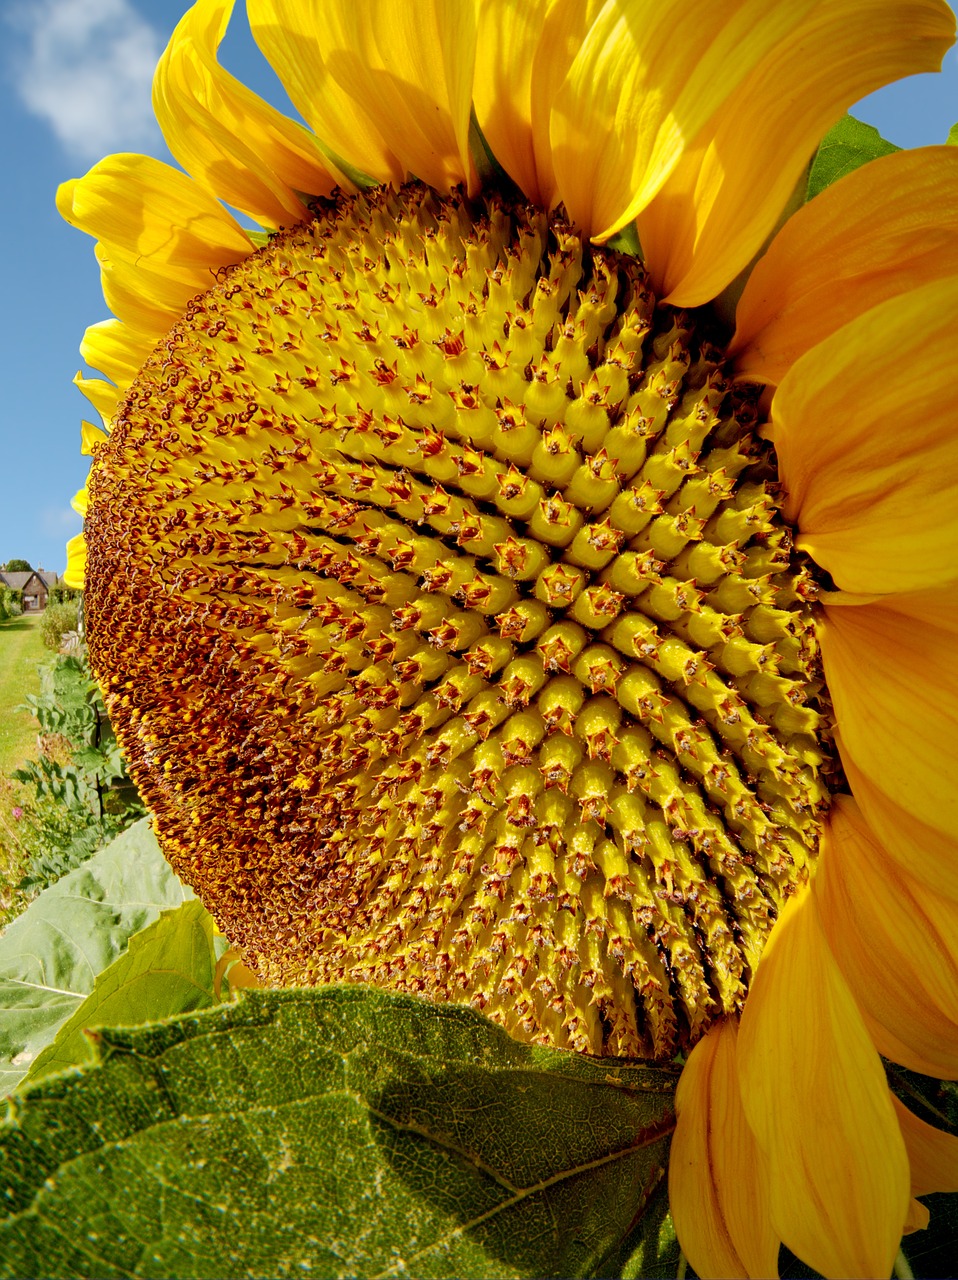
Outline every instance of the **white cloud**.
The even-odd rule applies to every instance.
[[[152,112],[150,94],[153,71],[164,46],[160,34],[136,12],[128,0],[26,0],[9,10],[9,21],[23,36],[23,46],[12,52],[12,78],[22,102],[29,111],[47,122],[68,153],[75,159],[88,163],[112,151],[154,148],[160,140]]]

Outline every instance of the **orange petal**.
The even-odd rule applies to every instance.
[[[944,902],[902,872],[886,854],[851,798],[837,795],[830,812],[821,861],[811,889],[833,953],[880,1052],[910,1069],[948,1079],[958,1078],[958,906]]]
[[[950,835],[958,829],[958,665],[958,585],[944,589],[894,596],[861,605],[827,605],[819,632],[825,674],[838,725],[842,755],[903,810],[934,830]]]
[[[903,1229],[903,1235],[927,1228],[930,1218],[929,1209],[917,1200],[911,1199],[909,1209]]]
[[[311,196],[331,194],[336,182],[324,165],[314,136],[273,108],[222,69],[215,56],[231,16],[234,0],[198,0],[179,22],[157,68],[153,88],[153,106],[171,153],[208,191],[263,224],[274,228],[300,222],[309,215],[299,192]]]
[[[857,1008],[831,954],[813,900],[806,889],[787,903],[769,938],[745,1006],[738,1042],[738,1061],[746,1116],[769,1160],[772,1219],[785,1244],[824,1276],[888,1276],[896,1255],[910,1200],[906,1153],[880,1061]]]
[[[894,801],[869,777],[859,769],[846,749],[842,749],[842,762],[849,785],[867,823],[879,838],[884,849],[900,868],[928,888],[954,902],[958,902],[958,839],[954,831],[940,831],[923,822]]]
[[[918,1118],[894,1095],[892,1099],[896,1111],[908,1154],[911,1168],[911,1189],[914,1197],[935,1193],[952,1193],[958,1191],[958,1138],[940,1130]]]
[[[958,147],[938,146],[887,155],[852,172],[802,207],[789,219],[751,273],[736,310],[737,329],[729,349],[741,377],[777,385],[798,358],[837,329],[883,301],[958,271]]]
[[[639,235],[657,292],[674,305],[697,306],[715,297],[749,263],[773,229],[823,134],[849,106],[871,90],[909,73],[937,70],[954,37],[954,16],[937,0],[890,4],[885,0],[837,0],[817,6],[760,61],[713,117],[638,221]]]
[[[476,36],[474,2],[457,0],[379,0],[374,6],[367,0],[252,0],[248,7],[253,35],[278,74],[293,101],[320,139],[348,164],[382,181],[401,183],[409,172],[442,192],[463,181],[475,190],[476,179],[468,142]]]
[[[740,1095],[736,1056],[737,1023],[728,1021],[712,1028],[694,1047],[683,1070],[677,1093],[677,1125],[671,1146],[669,1164],[669,1196],[671,1212],[681,1247],[696,1273],[702,1277],[777,1277],[779,1241],[770,1221],[766,1160],[746,1121]]]
[[[958,327],[958,278],[957,274],[885,301],[839,330],[802,356],[784,377],[772,401],[772,432],[787,493],[785,514],[800,530],[798,545],[831,574],[840,590],[868,593],[914,590],[952,580],[958,567],[958,443],[953,400],[954,333]]]

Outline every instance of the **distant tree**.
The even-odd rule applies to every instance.
[[[32,572],[32,566],[25,559],[12,559],[2,566],[4,571],[9,572]]]

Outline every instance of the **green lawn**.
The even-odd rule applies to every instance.
[[[39,692],[40,685],[37,667],[52,656],[41,641],[40,615],[13,617],[0,622],[0,777],[5,777],[28,757],[36,755],[37,723],[28,712],[14,711],[14,707],[24,702],[27,694]]]

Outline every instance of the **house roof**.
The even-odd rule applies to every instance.
[[[41,579],[45,585],[49,587],[55,585],[58,581],[58,575],[53,571],[39,570],[7,572],[0,571],[0,583],[15,589],[22,589],[35,576]]]

